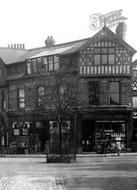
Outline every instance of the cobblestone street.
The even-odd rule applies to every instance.
[[[39,157],[31,157],[33,158],[25,157],[0,157],[0,190],[80,190],[78,189],[85,190],[122,190],[120,189],[129,190],[137,190],[137,156],[120,156],[92,157],[78,157],[76,163],[64,164],[50,164],[46,163],[46,159],[41,156]]]

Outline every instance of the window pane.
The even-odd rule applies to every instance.
[[[95,55],[94,57],[95,61],[94,59],[95,62],[95,65],[100,65],[100,55]]]
[[[109,56],[108,54],[108,60],[109,58],[108,63],[110,64],[114,64],[115,60],[114,55],[110,54]]]
[[[107,64],[107,55],[102,55],[102,64]]]
[[[115,105],[119,104],[119,94],[111,94],[110,97],[110,104]]]
[[[107,54],[107,48],[102,48],[102,54]]]
[[[47,57],[44,57],[43,59],[43,63],[45,67],[45,71],[49,70],[48,69],[48,66]]]
[[[95,48],[94,51],[95,53],[100,54],[100,48]]]
[[[44,87],[39,87],[38,90],[38,95],[40,96],[44,96]]]
[[[20,108],[24,108],[25,107],[25,103],[24,102],[20,102]]]
[[[32,62],[32,68],[34,73],[38,72],[37,71],[37,64],[36,59],[33,59]]]
[[[119,93],[119,82],[111,82],[110,85],[110,92],[113,93],[117,93],[115,92]]]
[[[115,51],[115,49],[113,48],[109,48],[109,53],[114,53]]]
[[[31,60],[28,60],[27,63],[27,73],[30,74],[31,74],[32,70],[31,72]]]
[[[22,98],[23,97],[24,98],[25,97],[25,93],[24,89],[20,89],[19,92],[19,97]]]
[[[55,56],[54,56],[54,70],[58,70],[59,68],[59,57]]]
[[[53,71],[54,69],[54,64],[53,66],[54,63],[53,56],[49,56],[51,57],[48,57],[49,69],[49,71]]]
[[[19,89],[19,108],[24,108],[25,106],[25,90],[23,89]]]
[[[137,108],[137,97],[133,97],[133,107],[136,108]]]
[[[114,105],[118,105],[120,102],[120,95],[119,86],[119,82],[111,82],[110,85],[110,104]]]
[[[99,103],[99,83],[95,81],[91,82],[88,83],[89,97],[89,104],[92,105],[98,105]]]

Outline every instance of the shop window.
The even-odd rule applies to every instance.
[[[132,102],[133,100],[133,108],[137,108],[137,97],[133,97]]]
[[[45,88],[43,86],[39,86],[41,87],[38,87],[38,104],[40,107],[43,103],[43,99],[45,94]]]
[[[89,105],[98,105],[99,103],[99,82],[97,81],[90,81],[89,83],[88,81],[88,85],[89,97]]]
[[[23,89],[19,89],[18,93],[19,93],[18,97],[19,95],[19,108],[25,108],[25,90]]]
[[[111,105],[116,105],[120,104],[120,88],[119,90],[120,87],[119,82],[110,82],[110,100],[109,100]]]

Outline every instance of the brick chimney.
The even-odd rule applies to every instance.
[[[20,50],[24,50],[25,48],[25,44],[8,44],[8,48],[13,49]]]
[[[116,29],[116,33],[120,39],[121,38],[123,40],[125,40],[126,26],[127,25],[123,22],[119,23],[119,24]]]
[[[55,45],[55,41],[52,36],[48,36],[46,40],[45,41],[45,45],[46,47],[50,47]]]

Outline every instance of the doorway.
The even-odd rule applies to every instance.
[[[85,152],[93,152],[95,149],[95,121],[93,120],[83,120],[82,125],[82,151]]]

